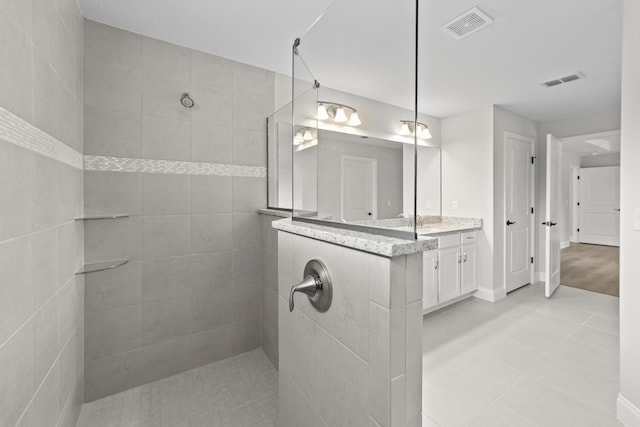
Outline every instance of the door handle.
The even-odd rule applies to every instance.
[[[514,221],[507,220],[506,223],[507,226],[509,226],[517,223]]]
[[[438,259],[434,259],[434,270],[437,270],[439,267],[439,261]]]
[[[620,212],[620,208],[615,209],[615,208],[612,210],[619,212]]]
[[[467,256],[466,251],[463,256],[463,262],[466,262],[467,260]]]
[[[558,224],[553,222],[547,221],[547,222],[543,222],[540,224],[547,226],[555,226]]]
[[[309,261],[304,268],[303,281],[291,287],[289,298],[289,308],[291,313],[294,309],[294,296],[297,292],[306,294],[312,306],[322,313],[328,310],[332,301],[332,282],[328,271],[324,263],[317,259]]]
[[[460,253],[457,254],[457,259],[458,263],[461,263],[462,258]]]

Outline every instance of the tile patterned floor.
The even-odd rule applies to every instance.
[[[77,427],[272,427],[276,426],[278,385],[277,372],[263,351],[260,349],[229,358],[83,405]]]
[[[516,291],[495,305],[474,298],[424,317],[424,335],[423,427],[488,426],[528,427],[537,426],[580,427],[619,426],[615,418],[615,402],[619,387],[619,367],[618,298],[562,286],[550,300],[544,298],[541,286],[537,284]],[[250,427],[275,426],[277,415],[277,372],[261,350],[255,350],[84,405],[77,427]]]
[[[471,426],[476,427],[557,426],[561,427],[618,426],[615,415],[617,394],[619,389],[619,363],[618,298],[574,288],[561,286],[551,299],[545,299],[541,283],[516,290],[505,299],[494,304],[474,298],[424,317],[423,342],[424,379],[423,384],[423,427]]]

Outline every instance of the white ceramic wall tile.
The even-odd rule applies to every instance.
[[[0,69],[0,179],[0,198],[2,206],[0,218],[0,307],[2,313],[0,326],[0,424],[7,427],[44,425],[73,426],[76,420],[78,405],[69,403],[78,382],[82,382],[83,353],[79,352],[76,340],[83,311],[82,281],[74,278],[75,268],[83,263],[82,226],[72,221],[82,210],[82,25],[83,21],[76,1],[63,0],[54,2],[38,0],[33,1],[1,0],[0,33],[3,60]]]
[[[0,139],[27,149],[69,165],[78,169],[82,169],[82,154],[78,152],[36,127],[2,107],[0,107]]]

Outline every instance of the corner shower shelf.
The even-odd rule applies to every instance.
[[[74,274],[79,275],[91,273],[113,269],[127,264],[130,260],[119,260],[117,261],[112,261],[97,263],[86,264],[79,270]]]
[[[75,221],[90,220],[100,220],[113,219],[126,218],[130,216],[130,214],[115,214],[111,215],[99,215],[89,216],[79,217],[75,218]]]

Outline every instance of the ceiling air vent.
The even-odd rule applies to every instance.
[[[475,7],[470,10],[455,18],[441,27],[445,31],[451,35],[454,39],[462,39],[488,26],[493,23],[493,19],[477,7]]]
[[[585,75],[581,72],[577,72],[577,73],[562,77],[550,80],[542,83],[543,86],[547,87],[551,87],[556,86],[574,81],[585,78]]]

